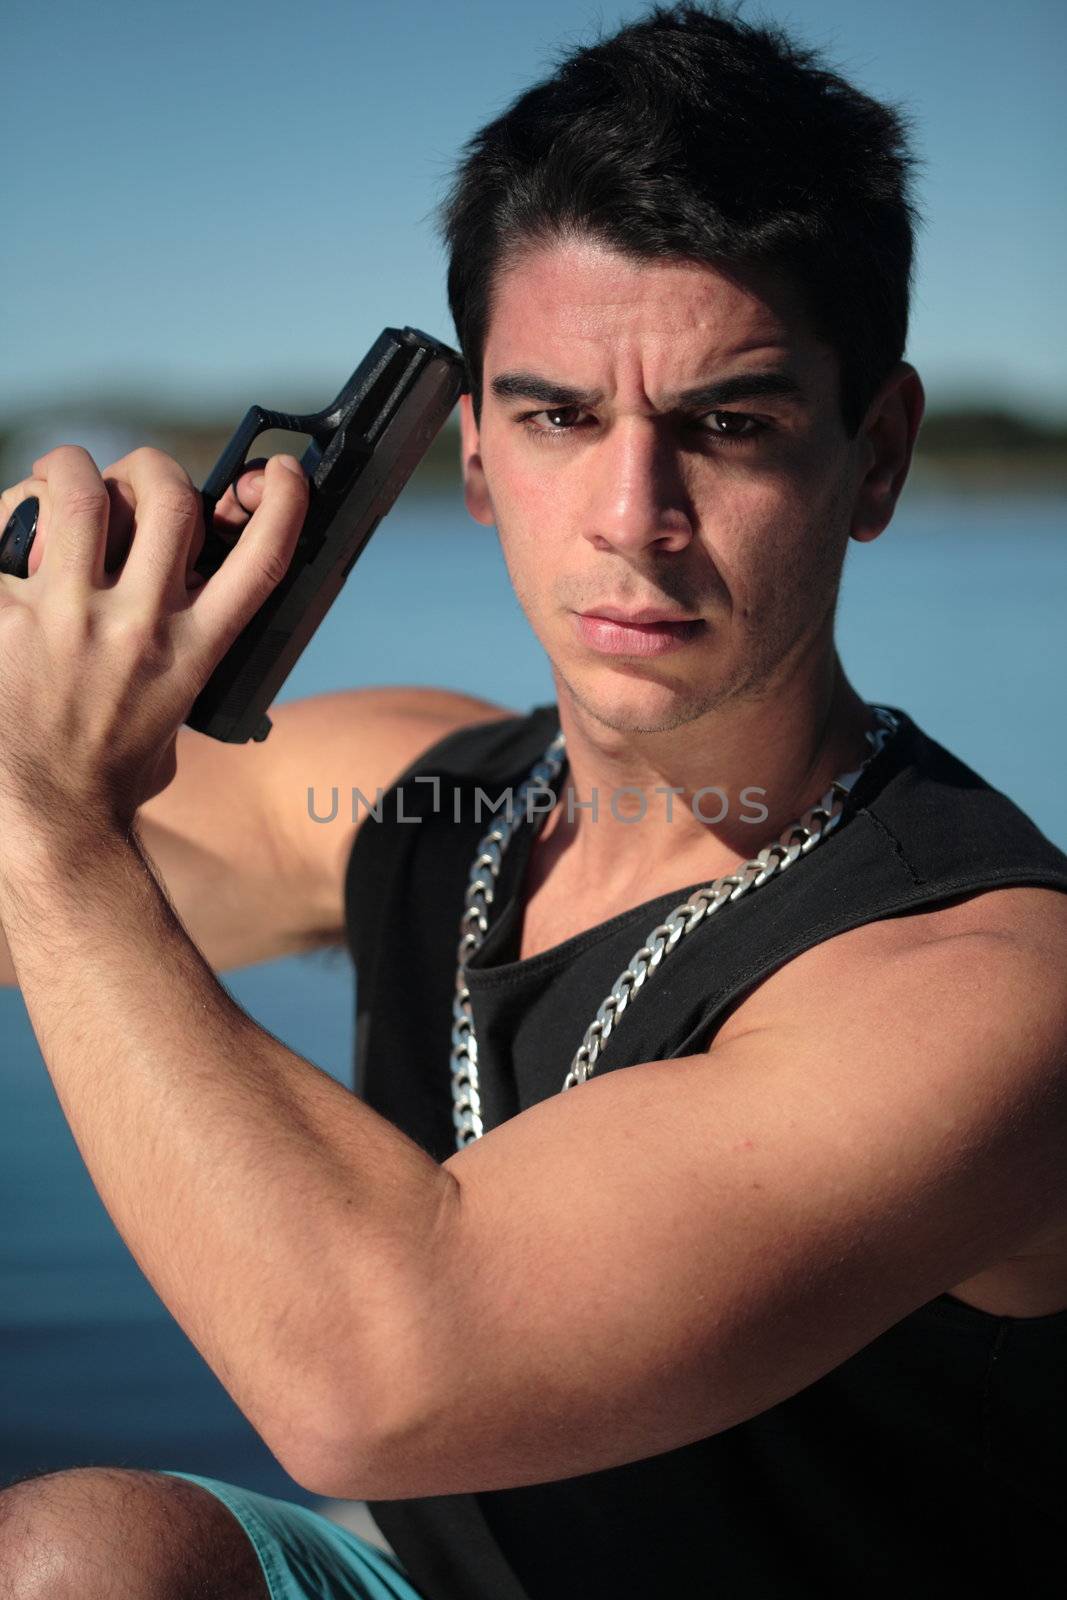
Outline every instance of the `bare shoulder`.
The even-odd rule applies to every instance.
[[[1067,941],[1067,894],[1060,890],[1035,886],[1010,886],[968,896],[951,905],[920,914],[920,920],[927,924],[926,936],[947,937],[963,934],[997,934],[1041,946],[1049,939],[1055,941],[1061,954]]]
[[[1059,992],[1067,953],[1067,893],[1056,889],[1031,886],[1011,886],[965,896],[947,904],[865,925],[845,935],[849,957],[859,963],[925,952],[933,959],[936,948],[966,939],[966,959],[979,970],[1002,962],[1031,963],[1035,983],[1049,980]],[[945,949],[945,955],[961,953]]]
[[[265,753],[261,787],[269,823],[294,877],[307,893],[311,946],[341,942],[344,931],[343,883],[345,868],[355,835],[368,813],[367,807],[350,805],[353,789],[372,800],[442,738],[462,727],[514,717],[516,711],[484,699],[444,688],[402,685],[335,691],[288,703],[272,711],[273,730],[261,748]],[[337,794],[336,817],[325,823],[333,808],[334,790]]]
[[[1067,894],[1056,889],[1015,885],[968,896],[932,908],[874,921],[823,941],[788,961],[747,993],[734,1008],[713,1043],[796,1013],[797,1006],[816,1012],[841,1004],[860,1003],[879,973],[889,964],[910,966],[917,1004],[928,987],[938,990],[955,964],[972,979],[1008,967],[1015,974],[1030,973],[1030,983],[1019,987],[1018,1004],[1020,1019],[1034,995],[1046,995],[1054,1009],[1067,995],[1062,973],[1067,969]]]
[[[1055,889],[1014,886],[968,896],[950,904],[870,923],[827,940],[793,958],[744,995],[707,1047],[708,1059],[727,1059],[734,1048],[782,1048],[799,1062],[812,1052],[847,1074],[856,1068],[855,1093],[877,1097],[920,1066],[912,1112],[916,1132],[943,1119],[956,1083],[967,1081],[971,1114],[985,1118],[990,1151],[1008,1128],[1030,1129],[1034,1157],[1030,1168],[1032,1229],[1013,1245],[1012,1261],[1039,1255],[1056,1280],[1040,1288],[1061,1307],[1067,1287],[1067,1188],[1062,1157],[1067,1131],[1067,896]],[[986,1276],[973,1303],[992,1310],[1019,1290]]]
[[[291,702],[272,710],[273,732],[262,748],[269,751],[271,781],[280,783],[293,778],[330,776],[332,783],[352,782],[387,787],[403,770],[448,733],[464,726],[516,716],[515,711],[484,699],[444,688],[402,685],[334,691]]]

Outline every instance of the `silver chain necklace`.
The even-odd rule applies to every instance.
[[[839,823],[846,799],[858,779],[899,726],[899,719],[884,707],[872,706],[877,726],[865,733],[870,752],[860,767],[833,780],[821,800],[752,859],[698,890],[649,933],[600,1006],[574,1056],[560,1092],[585,1081],[594,1070],[597,1058],[628,1005],[683,937],[724,905],[763,885],[816,847]],[[518,788],[515,805],[479,840],[469,875],[458,950],[451,1051],[453,1115],[458,1151],[484,1134],[478,1068],[478,1047],[465,972],[466,961],[483,943],[489,928],[488,915],[505,850],[525,816],[529,792],[550,788],[564,763],[565,736],[559,731]],[[532,825],[538,832],[549,813],[543,811]]]

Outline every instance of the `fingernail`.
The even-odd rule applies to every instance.
[[[274,458],[291,473],[302,478],[304,474],[303,470],[298,461],[294,457],[282,454]]]

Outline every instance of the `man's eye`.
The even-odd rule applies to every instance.
[[[545,433],[570,431],[570,426],[581,414],[581,408],[576,406],[557,407],[527,414],[521,419],[533,433]],[[548,426],[541,425],[536,419],[547,419]]]
[[[717,411],[689,419],[704,436],[711,435],[718,444],[746,444],[765,431],[765,423],[746,414],[729,411]],[[575,431],[583,414],[582,407],[571,405],[546,409],[536,412],[523,414],[519,420],[529,433],[542,437]]]
[[[763,431],[764,425],[759,420],[740,413],[719,411],[704,415],[700,422],[713,425],[705,429],[723,443],[743,443],[754,438]]]

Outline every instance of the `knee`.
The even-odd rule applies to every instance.
[[[194,1595],[210,1594],[224,1600],[266,1600],[267,1591],[258,1560],[239,1524],[213,1495],[193,1484],[157,1473],[86,1467],[22,1482],[0,1493],[0,1600],[93,1600],[118,1593],[133,1600],[191,1600]]]

